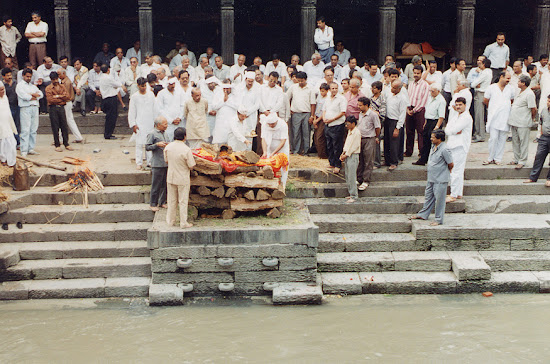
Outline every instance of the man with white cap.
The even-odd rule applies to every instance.
[[[251,71],[247,71],[245,74],[245,82],[237,86],[237,93],[239,101],[239,106],[243,106],[246,110],[248,114],[245,121],[248,132],[246,133],[250,136],[252,131],[256,129],[256,125],[258,120],[258,112],[260,105],[260,92],[259,87],[255,85],[255,72]],[[248,150],[251,150],[251,145],[248,145]]]
[[[237,115],[232,117],[229,121],[229,127],[227,140],[227,144],[232,148],[234,152],[238,152],[248,150],[252,143],[252,138],[248,137],[250,132],[246,126],[247,110],[242,106],[240,106],[237,111]]]
[[[234,64],[230,69],[230,75],[229,77],[232,83],[237,84],[238,84],[244,81],[245,77],[246,66],[244,64],[246,60],[246,56],[242,54],[238,56],[237,63]]]
[[[18,134],[11,112],[8,99],[6,95],[4,83],[0,81],[0,162],[5,163],[10,167],[15,165],[16,161],[17,147],[17,142],[13,134]]]
[[[223,83],[221,87],[223,92],[214,94],[212,109],[216,111],[216,119],[212,143],[219,144],[227,143],[228,139],[229,121],[236,116],[238,107],[239,107],[238,101],[231,84],[227,81],[229,83]]]
[[[143,160],[143,153],[147,140],[148,134],[152,132],[154,127],[154,117],[155,97],[152,91],[147,89],[147,81],[144,77],[139,77],[136,82],[139,91],[131,95],[129,106],[128,119],[129,126],[135,134],[136,147],[135,154],[136,165],[138,170],[142,170]],[[147,151],[146,154],[147,166],[151,166],[152,151]]]
[[[202,96],[208,103],[208,108],[207,121],[209,128],[211,137],[212,136],[216,125],[216,117],[217,111],[213,108],[214,102],[213,102],[216,95],[223,92],[221,88],[216,86],[220,83],[216,76],[208,75],[205,81],[205,87],[201,87]],[[212,139],[212,137],[209,138]]]
[[[185,103],[183,107],[183,117],[186,118],[186,126],[188,139],[188,144],[191,149],[200,148],[202,143],[209,141],[210,133],[207,121],[208,103],[202,96],[200,88],[193,88],[191,92],[192,98]]]
[[[155,106],[158,114],[164,117],[168,122],[168,127],[166,131],[166,134],[169,140],[173,140],[174,130],[179,127],[182,121],[182,98],[180,89],[176,89],[176,78],[173,77],[168,80],[168,84],[167,88],[160,91],[157,95]]]
[[[264,152],[262,156],[264,158],[268,158],[278,153],[282,153],[285,154],[288,160],[290,152],[290,148],[288,132],[288,126],[286,122],[280,118],[275,113],[271,113],[268,115],[260,115],[260,122],[262,126],[262,148]],[[288,175],[288,166],[281,169],[281,182],[285,188]]]

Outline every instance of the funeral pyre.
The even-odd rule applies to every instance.
[[[84,165],[75,165],[75,173],[66,181],[54,186],[53,189],[55,192],[80,193],[83,195],[83,205],[88,207],[88,191],[96,191],[103,190],[104,188],[103,184],[95,173],[89,169],[89,167],[83,164]]]
[[[191,176],[191,190],[188,204],[197,208],[196,214],[208,212],[200,216],[220,216],[225,219],[234,218],[238,212],[265,211],[269,217],[275,218],[280,216],[285,194],[284,188],[280,181],[281,170],[288,168],[288,158],[284,153],[276,154],[268,158],[262,158],[252,151],[232,152],[230,147],[224,145],[220,146],[203,143],[202,147],[193,151],[196,164]]]

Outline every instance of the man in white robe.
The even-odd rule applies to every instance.
[[[464,171],[468,152],[471,144],[471,138],[473,126],[473,120],[467,108],[466,101],[462,96],[456,99],[454,104],[456,112],[452,115],[450,115],[448,123],[444,130],[447,137],[447,146],[451,153],[454,164],[450,177],[451,193],[446,202],[453,202],[457,199],[461,199],[463,195],[464,175]]]
[[[131,96],[129,106],[128,119],[129,127],[134,131],[136,144],[135,155],[136,165],[138,170],[142,170],[143,160],[143,153],[146,143],[148,134],[151,133],[154,127],[154,119],[155,97],[153,92],[147,89],[147,80],[141,77],[136,80],[138,91]],[[147,166],[151,165],[152,152],[147,150],[146,155]]]
[[[212,136],[216,126],[216,116],[217,112],[214,108],[214,99],[218,94],[223,93],[222,89],[218,86],[219,80],[215,76],[211,76],[205,80],[206,87],[201,88],[202,96],[208,103],[208,112],[206,117],[208,125],[210,132],[210,141],[212,140]]]
[[[14,135],[17,134],[17,130],[10,109],[8,98],[6,95],[4,83],[0,81],[0,162],[5,163],[10,167],[14,166],[16,162],[17,146],[17,142]]]
[[[263,158],[269,158],[276,154],[281,153],[285,154],[288,160],[290,152],[288,129],[288,125],[284,120],[280,118],[274,113],[270,113],[268,116],[262,115],[260,118],[260,122],[262,126],[262,140]],[[281,182],[284,189],[288,176],[288,166],[281,168]]]
[[[248,112],[247,118],[245,121],[248,132],[247,134],[251,135],[252,131],[256,129],[256,125],[258,120],[258,112],[260,105],[260,86],[255,84],[255,73],[249,71],[245,74],[246,81],[237,87],[237,93],[239,101],[239,105],[243,107]],[[248,145],[248,150],[251,150],[252,145]]]
[[[250,131],[248,130],[246,125],[247,111],[243,106],[240,106],[237,112],[237,115],[232,117],[229,121],[229,126],[227,140],[227,144],[232,148],[234,152],[238,152],[248,150],[252,144],[252,140],[249,136]]]
[[[488,106],[486,130],[490,135],[489,144],[489,156],[487,161],[483,162],[484,165],[493,164],[501,165],[503,155],[507,137],[510,128],[508,121],[511,110],[511,103],[515,96],[515,89],[509,85],[511,74],[506,71],[500,73],[498,82],[493,84],[487,88],[484,97],[484,103]]]
[[[159,115],[163,116],[168,122],[168,127],[166,131],[166,134],[169,140],[173,140],[174,130],[179,127],[182,120],[183,107],[181,94],[180,90],[176,88],[176,78],[173,77],[168,80],[168,87],[159,92],[156,99],[156,109]]]
[[[244,81],[245,77],[246,66],[245,65],[246,57],[242,54],[238,56],[237,63],[230,67],[230,74],[229,78],[233,84],[238,84]]]
[[[239,105],[237,97],[233,91],[232,85],[228,83],[224,83],[221,87],[223,92],[214,95],[212,109],[216,111],[216,126],[214,130],[212,143],[217,144],[223,144],[228,142],[229,121],[236,116]]]

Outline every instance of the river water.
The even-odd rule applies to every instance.
[[[0,303],[0,363],[138,363],[145,362],[168,363],[354,363],[368,361],[394,363],[441,363],[550,362],[550,295],[503,295],[486,298],[479,295],[438,295],[406,296],[374,295],[328,298],[322,306],[296,306],[274,307],[261,300],[202,300],[180,307],[147,307],[143,300],[42,300]]]

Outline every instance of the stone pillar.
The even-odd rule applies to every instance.
[[[71,46],[70,42],[69,21],[69,17],[68,0],[55,0],[55,8],[54,12],[55,18],[56,40],[57,52],[57,57],[56,64],[61,56],[67,56],[71,61]]]
[[[314,34],[316,27],[316,6],[317,0],[302,0],[301,15],[301,63],[303,64],[307,61],[311,59],[311,55],[315,52],[316,47],[314,41]]]
[[[474,25],[475,17],[475,6],[476,0],[458,0],[457,11],[457,21],[456,44],[455,56],[459,57],[464,59],[467,65],[471,65],[473,57]]]
[[[139,11],[139,27],[140,33],[141,51],[142,57],[141,62],[143,63],[145,59],[145,54],[148,52],[153,52],[153,29],[152,6],[152,0],[138,0]]]
[[[221,0],[221,54],[223,58],[225,64],[230,65],[234,65],[234,57],[235,49],[234,40],[235,36],[234,31],[234,0]]]
[[[379,40],[378,60],[382,65],[385,60],[385,56],[389,54],[394,55],[395,51],[396,14],[396,0],[380,0],[379,9]]]
[[[536,20],[537,22],[535,28],[534,40],[533,53],[535,60],[538,60],[541,54],[548,54],[550,51],[550,0],[539,0],[536,12]]]

